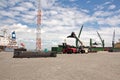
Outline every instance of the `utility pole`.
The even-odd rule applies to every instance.
[[[37,51],[41,51],[41,0],[38,0],[38,5],[37,18],[37,22],[36,35],[36,49]]]

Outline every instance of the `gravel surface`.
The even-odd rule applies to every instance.
[[[120,78],[120,52],[111,53],[107,52],[103,52],[84,54],[58,54],[56,58],[52,57],[46,58],[11,58],[13,57],[13,53],[11,52],[0,52],[0,80],[119,80]]]

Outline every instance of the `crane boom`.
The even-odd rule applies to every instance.
[[[104,39],[103,41],[99,33],[97,32],[98,35],[101,41],[102,45],[103,49],[104,47]]]
[[[77,37],[75,37],[77,41],[78,40],[80,42],[81,46],[84,46],[81,40]]]
[[[81,40],[79,40],[79,39],[73,31],[70,36],[66,37],[69,38],[75,38],[76,40],[80,42],[81,46],[83,46],[83,44]]]
[[[115,38],[115,31],[114,29],[113,35],[112,44],[113,49],[114,48],[114,44]]]
[[[113,33],[113,37],[112,41],[115,41],[115,29]]]
[[[97,32],[98,35],[102,43],[102,41],[103,41],[99,33]]]
[[[83,28],[83,24],[82,26],[79,33],[78,37],[79,39]],[[78,47],[78,39],[76,39],[76,47]]]

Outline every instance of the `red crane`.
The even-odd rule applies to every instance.
[[[37,22],[36,35],[36,49],[37,51],[41,51],[41,1],[39,0],[38,5],[37,18]]]

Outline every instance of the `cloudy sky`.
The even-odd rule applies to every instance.
[[[115,29],[116,33],[115,40],[116,43],[120,37],[120,0],[41,0],[42,20],[41,24],[42,32],[42,49],[46,48],[50,49],[51,46],[57,46],[58,44],[62,44],[62,41],[63,43],[65,39],[68,44],[75,45],[75,40],[73,39],[68,39],[66,38],[73,30],[77,36],[82,25],[84,25],[83,30],[81,34],[80,40],[82,41],[84,45],[89,45],[89,39],[92,38],[94,42],[95,41],[100,43],[100,40],[96,32],[97,31],[99,32],[101,36],[105,41],[105,46],[111,46],[112,37],[114,29]],[[37,17],[36,16],[37,14],[38,0],[0,0],[0,30],[4,29],[8,29],[8,33],[13,32],[11,31],[16,31],[17,39],[19,45],[20,42],[24,42],[27,48],[30,49],[35,49],[36,31],[36,21]]]

